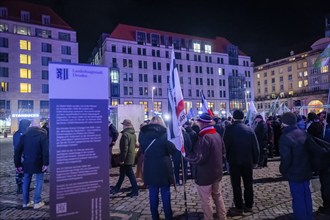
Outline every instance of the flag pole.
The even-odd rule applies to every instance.
[[[328,109],[324,112],[326,113],[325,118],[324,126],[323,131],[323,138],[325,137],[325,133],[327,124],[327,119],[329,107],[330,99],[330,87],[329,90],[327,99],[327,103],[325,107],[325,109]]]
[[[188,214],[187,203],[186,188],[186,181],[185,174],[184,169],[185,171],[184,159],[182,155],[181,156],[182,172],[184,192],[184,198],[185,214],[185,218],[188,219]]]

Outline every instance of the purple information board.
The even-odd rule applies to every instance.
[[[50,215],[51,219],[83,219],[94,220],[109,219],[109,167],[108,118],[107,79],[107,69],[103,67],[98,67],[85,65],[83,66],[51,63],[49,68],[50,82],[50,198]],[[86,84],[92,89],[88,91]],[[93,92],[97,88],[101,90]]]

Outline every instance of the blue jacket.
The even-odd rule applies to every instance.
[[[46,130],[39,127],[29,127],[26,133],[22,135],[18,144],[15,149],[14,157],[15,167],[19,167],[23,166],[24,173],[30,173],[28,174],[38,173],[42,173],[42,165],[49,166],[49,144]],[[23,154],[23,162],[20,160]]]
[[[298,182],[302,182],[308,180],[312,177],[311,161],[308,153],[308,149],[303,145],[307,137],[306,132],[298,128],[297,126],[292,125],[286,127],[282,129],[282,134],[279,141],[280,151],[280,171],[283,176],[290,181]]]

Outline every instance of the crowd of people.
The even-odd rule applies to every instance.
[[[288,182],[292,198],[292,206],[294,219],[313,219],[312,199],[310,188],[310,180],[318,176],[320,181],[323,204],[317,211],[330,217],[330,157],[326,158],[328,162],[326,167],[319,170],[312,170],[311,154],[305,143],[308,135],[316,137],[330,143],[330,113],[322,112],[318,114],[311,112],[306,116],[290,112],[285,113],[279,116],[270,116],[266,118],[259,114],[249,124],[241,110],[234,110],[232,117],[221,118],[204,113],[193,119],[189,119],[181,128],[184,143],[185,157],[167,137],[167,125],[160,116],[156,116],[140,125],[140,131],[138,137],[130,119],[123,120],[120,140],[118,131],[113,124],[109,122],[109,142],[110,160],[112,156],[112,148],[118,140],[120,152],[119,158],[120,174],[116,185],[110,187],[110,193],[115,194],[119,192],[126,175],[130,181],[132,191],[126,194],[132,198],[139,195],[138,179],[143,182],[142,188],[149,190],[149,202],[152,219],[159,220],[159,193],[161,197],[165,219],[172,219],[171,196],[171,186],[184,184],[189,178],[194,179],[205,219],[213,219],[212,200],[215,205],[217,218],[224,219],[253,212],[254,201],[253,182],[253,170],[267,168],[268,158],[280,157],[279,171]],[[44,123],[43,128],[39,126],[31,126],[31,121],[23,119],[20,122],[18,131],[13,135],[14,153],[14,159],[16,171],[17,194],[23,194],[23,208],[31,207],[38,208],[42,207],[44,203],[41,198],[44,174],[48,170],[49,160],[49,136],[48,123]],[[233,197],[233,207],[226,208],[222,195],[222,178],[225,174],[230,175]],[[36,186],[33,201],[29,197],[31,179],[34,174],[36,178]]]
[[[161,117],[156,116],[140,125],[139,137],[127,142],[120,140],[120,177],[116,186],[111,189],[112,194],[118,193],[125,174],[127,175],[132,185],[132,192],[126,196],[138,196],[133,168],[136,164],[136,177],[142,180],[144,188],[149,189],[149,204],[153,220],[159,219],[158,207],[159,203],[159,192],[161,196],[165,219],[172,219],[171,196],[171,185],[185,184],[188,178],[194,179],[205,219],[213,219],[212,200],[215,206],[217,218],[224,219],[253,212],[254,199],[253,184],[253,170],[267,167],[268,159],[274,157],[280,157],[279,171],[288,182],[292,198],[292,206],[294,219],[312,219],[312,201],[310,187],[310,180],[318,174],[320,181],[323,204],[317,212],[330,217],[330,162],[325,169],[317,171],[312,169],[310,153],[306,146],[305,142],[308,134],[322,139],[330,143],[330,114],[326,115],[325,111],[318,113],[311,112],[306,116],[289,112],[279,116],[270,116],[266,118],[259,114],[256,115],[253,122],[249,123],[241,110],[234,110],[232,117],[225,118],[212,117],[207,113],[203,113],[195,119],[190,119],[183,125],[182,130],[185,152],[185,158],[181,153],[167,138],[166,125]],[[230,175],[233,194],[234,206],[226,209],[222,195],[221,179],[224,174]],[[131,157],[138,148],[136,159],[130,158],[128,165],[126,157]],[[129,166],[129,172],[122,171],[124,166]],[[126,119],[123,123],[123,134],[126,129],[125,125]],[[191,171],[188,176],[188,167]]]

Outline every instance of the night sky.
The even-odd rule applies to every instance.
[[[308,51],[313,43],[325,35],[325,16],[330,13],[330,5],[329,0],[298,1],[294,0],[259,1],[237,0],[134,0],[25,0],[31,2],[50,6],[58,14],[77,32],[77,40],[79,44],[79,62],[86,63],[101,33],[110,33],[119,23],[202,37],[211,38],[218,36],[226,38],[249,56],[256,65],[264,63],[267,57],[271,61],[289,56],[291,49],[296,53]]]

